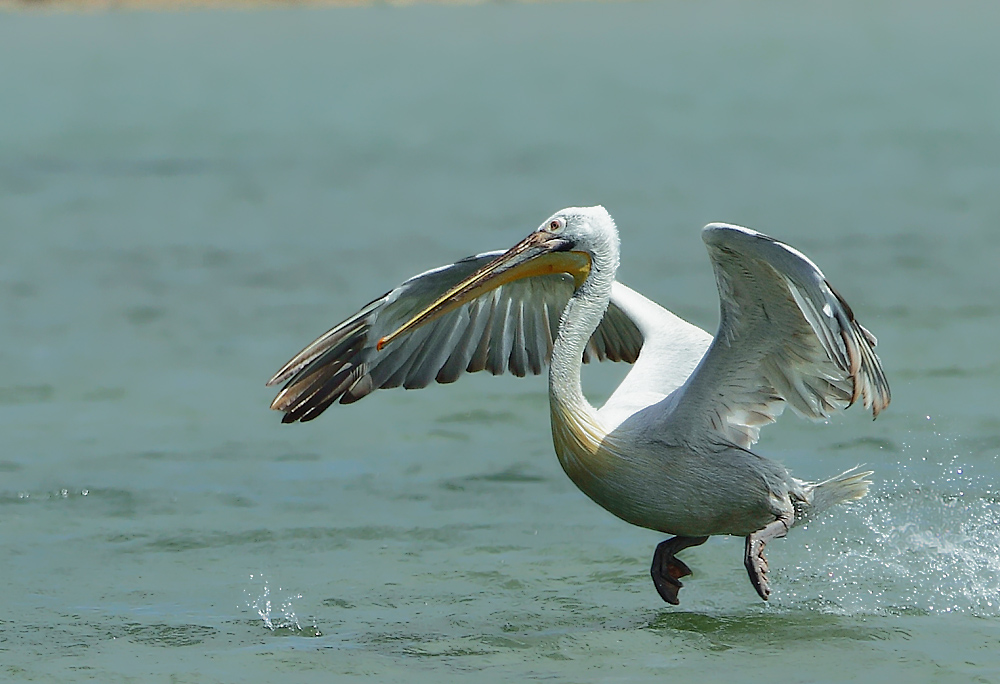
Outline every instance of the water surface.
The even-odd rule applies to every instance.
[[[672,675],[706,681],[994,681],[1000,677],[1000,514],[997,338],[1000,334],[1000,95],[996,5],[737,3],[686,3],[424,6],[282,11],[0,15],[0,540],[0,678],[18,681],[440,681],[453,680],[659,681]],[[474,252],[510,246],[557,208],[600,203],[617,218],[623,239],[622,280],[706,329],[716,326],[718,299],[698,229],[711,220],[746,224],[790,242],[814,258],[874,333],[894,391],[893,405],[874,423],[859,409],[817,426],[788,416],[764,432],[759,448],[805,478],[822,478],[862,462],[877,470],[871,497],[831,512],[770,547],[774,594],[761,604],[744,576],[741,539],[715,539],[685,556],[694,570],[675,609],[659,602],[647,574],[657,534],[629,527],[592,504],[567,481],[551,452],[544,380],[480,377],[417,392],[386,391],[307,425],[281,426],[262,382],[307,341],[407,276]],[[595,403],[608,396],[623,369],[589,368],[584,381]]]

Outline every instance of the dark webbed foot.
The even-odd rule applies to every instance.
[[[675,558],[674,554],[686,548],[702,544],[707,541],[708,537],[691,537],[677,536],[659,543],[654,553],[651,569],[652,580],[659,594],[664,601],[673,605],[679,605],[678,592],[682,585],[680,578],[692,574],[690,568],[682,561]]]
[[[764,555],[764,549],[768,541],[785,536],[792,525],[792,520],[790,516],[789,519],[779,519],[769,524],[764,528],[747,536],[745,547],[745,565],[751,582],[760,597],[765,601],[769,599],[770,589],[767,577],[768,563]]]
[[[764,600],[768,600],[770,592],[769,582],[767,578],[768,564],[763,552],[765,545],[754,533],[746,537],[745,556],[745,565],[751,582],[760,597]]]

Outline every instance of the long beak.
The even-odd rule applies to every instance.
[[[567,241],[550,233],[541,230],[533,233],[505,253],[450,289],[392,333],[378,341],[376,349],[381,350],[392,341],[482,295],[507,283],[523,278],[556,273],[567,273],[573,276],[576,288],[580,287],[590,273],[591,261],[589,254],[577,251],[569,251]]]

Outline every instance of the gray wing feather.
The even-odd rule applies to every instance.
[[[392,332],[444,292],[498,256],[500,251],[482,254],[415,276],[376,300],[314,341],[282,367],[267,384],[286,383],[272,403],[272,408],[285,412],[283,422],[306,421],[315,418],[335,402],[352,403],[378,389],[402,386],[409,389],[425,387],[432,382],[451,383],[464,373],[487,370],[496,375],[509,371],[518,376],[541,374],[549,361],[560,315],[573,292],[573,278],[558,273],[508,283],[400,338],[381,351],[376,350],[377,341]],[[635,362],[644,339],[633,321],[612,303],[585,352],[598,358]]]
[[[891,397],[887,379],[874,351],[875,337],[856,322],[852,311],[814,263],[793,248],[752,230],[723,224],[710,224],[703,232],[716,275],[722,311],[718,333],[704,358],[681,389],[666,420],[670,430],[694,441],[716,434],[726,442],[747,448],[757,441],[760,427],[774,421],[786,404],[803,416],[819,420],[860,400],[876,415],[889,404]]]

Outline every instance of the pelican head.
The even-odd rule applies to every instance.
[[[561,210],[548,219],[538,230],[563,222],[563,238],[573,243],[572,250],[586,253],[591,257],[591,270],[616,272],[619,264],[620,241],[615,221],[602,205],[591,207],[574,207]],[[581,284],[578,280],[577,287]]]
[[[379,340],[376,347],[380,350],[395,339],[506,283],[525,278],[556,273],[566,273],[572,276],[577,289],[583,286],[593,270],[614,272],[618,266],[619,240],[614,221],[603,206],[565,208],[552,215],[522,241],[449,290],[391,334]]]

